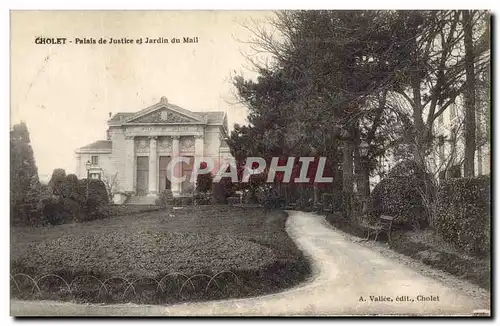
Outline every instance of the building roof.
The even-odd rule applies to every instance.
[[[207,118],[207,124],[223,124],[225,113],[220,111],[212,111],[208,112],[194,112],[194,113]]]
[[[110,152],[112,149],[112,141],[106,140],[99,140],[97,141],[79,148],[76,152]]]
[[[128,117],[136,113],[130,112],[118,112],[120,113],[116,113],[109,121],[110,122],[120,122]]]
[[[217,111],[209,111],[207,112],[191,112],[193,113],[201,116],[207,119],[207,124],[223,124],[225,112]],[[123,121],[127,118],[135,114],[135,112],[118,112],[108,121],[111,122],[119,122]]]
[[[193,117],[194,119],[207,121],[205,122],[208,124],[224,125],[225,112],[218,111],[198,112],[190,111],[168,102],[168,100],[163,96],[159,103],[157,103],[145,109],[134,112],[118,112],[107,121],[112,125],[114,125],[128,122],[127,119],[134,119],[133,116],[139,115],[142,113],[148,113],[152,110],[156,110],[161,107],[165,107],[171,109],[187,116]]]

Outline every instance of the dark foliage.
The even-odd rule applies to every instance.
[[[435,223],[437,230],[445,240],[454,244],[464,251],[482,254],[490,252],[491,200],[490,194],[491,178],[488,176],[482,176],[477,178],[465,178],[449,179],[442,182],[439,187],[434,213],[435,215]]]
[[[73,221],[73,215],[71,209],[68,209],[63,202],[60,202],[56,200],[49,199],[44,200],[42,214],[45,220],[51,225],[58,225],[66,223]]]
[[[64,195],[60,192],[64,191],[61,188],[60,184],[66,181],[66,173],[64,169],[56,168],[58,169],[54,169],[50,180],[48,185],[52,190],[55,195]]]
[[[216,204],[227,204],[227,198],[229,197],[233,197],[235,194],[235,185],[232,183],[230,178],[220,178],[222,179],[218,182],[213,182],[212,185],[212,202]]]
[[[43,219],[52,225],[56,225],[65,223],[87,221],[108,217],[107,208],[109,201],[105,185],[101,180],[90,180],[90,182],[86,179],[78,180],[76,176],[72,174],[62,177],[62,173],[58,172],[53,174],[54,178],[51,186],[49,186],[52,195],[46,198],[41,201]]]
[[[41,187],[38,176],[37,168],[34,157],[27,125],[23,122],[13,126],[10,132],[10,203],[11,225],[37,225],[40,221],[40,211],[38,205],[40,199]]]
[[[432,177],[428,174],[417,164],[411,161],[404,161],[395,166],[388,174],[388,177],[382,180],[374,189],[370,197],[370,211],[373,216],[387,215],[395,217],[394,224],[409,228],[423,228],[429,226],[429,216],[428,203],[432,203],[434,190]]]
[[[90,181],[86,179],[80,179],[78,189],[79,198],[84,198],[83,205],[85,212],[84,220],[92,220],[108,216],[105,208],[109,203],[109,199],[106,188],[105,184],[101,180],[91,179]]]
[[[204,174],[198,174],[197,176],[196,187],[196,191],[198,192],[205,193],[211,190],[212,188],[213,179],[213,175],[211,173],[208,173]]]
[[[199,192],[195,193],[194,197],[193,197],[195,205],[207,205],[211,204],[212,200],[212,195],[211,191],[206,191],[208,192]]]
[[[286,199],[278,194],[277,190],[273,188],[271,188],[266,190],[264,195],[263,202],[264,207],[268,209],[281,209],[285,207],[286,205]]]

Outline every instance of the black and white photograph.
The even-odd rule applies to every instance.
[[[486,10],[102,10],[10,10],[10,202],[9,255],[10,315],[14,317],[328,317],[437,316],[492,317],[492,108],[491,75],[492,11]]]

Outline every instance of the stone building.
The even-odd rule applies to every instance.
[[[167,98],[162,97],[160,102],[134,113],[124,112],[117,113],[108,120],[107,140],[100,140],[80,148],[76,150],[76,173],[79,178],[98,178],[111,185],[113,194],[123,194],[127,193],[133,196],[143,196],[156,197],[158,193],[165,189],[171,189],[174,196],[192,194],[195,186],[191,179],[191,173],[194,167],[194,159],[211,158],[218,169],[219,164],[231,156],[229,149],[225,140],[228,128],[227,118],[225,112],[193,112],[182,108],[168,102]],[[168,176],[173,172],[167,169],[171,160],[176,157],[186,157],[189,163],[181,162],[175,165],[174,172],[176,176],[186,176],[186,180],[180,183],[172,182]]]

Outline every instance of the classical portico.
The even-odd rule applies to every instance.
[[[208,157],[217,163],[230,155],[224,137],[227,133],[227,120],[224,112],[192,112],[169,103],[166,98],[162,98],[160,102],[135,113],[124,112],[115,114],[108,122],[108,141],[100,141],[102,148],[104,142],[108,142],[108,150],[101,150],[98,154],[92,143],[77,150],[77,173],[82,176],[86,156],[99,166],[93,166],[94,170],[101,170],[100,178],[107,178],[111,175],[116,175],[116,192],[127,193],[137,196],[155,196],[164,189],[171,189],[174,196],[190,194],[194,191],[195,185],[191,179],[191,174],[194,168],[195,159],[201,162],[203,157]],[[172,174],[176,177],[186,176],[186,180],[182,182],[176,182],[171,178]],[[179,156],[188,161],[171,164],[172,160],[178,160]]]

